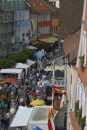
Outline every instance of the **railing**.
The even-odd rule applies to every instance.
[[[78,47],[77,47],[69,53],[69,62],[73,61],[77,56],[78,52]]]

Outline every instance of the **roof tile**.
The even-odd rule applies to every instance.
[[[80,29],[74,33],[67,38],[62,44],[63,49],[64,53],[64,57],[65,57],[73,50],[77,47],[79,46],[80,38]]]
[[[73,32],[80,28],[81,26],[81,21],[82,17],[83,7],[84,0],[60,0],[60,7],[59,12],[60,16],[59,21],[59,27],[60,27],[58,39],[63,40],[67,37]]]
[[[44,2],[43,0],[27,0],[27,3],[28,1],[32,8],[33,8],[40,13],[44,13],[49,12],[50,13],[54,11],[48,7]]]

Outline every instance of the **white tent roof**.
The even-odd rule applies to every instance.
[[[20,68],[25,69],[29,68],[29,65],[21,63],[17,63],[16,66],[16,68]]]
[[[12,69],[13,68],[9,69],[2,69],[1,68],[0,73],[13,73],[17,74],[21,73],[23,69],[14,69],[16,68]]]
[[[26,48],[30,49],[37,49],[37,48],[33,46],[30,46]]]
[[[35,124],[33,123],[38,124],[36,123],[43,124],[41,123],[46,124],[47,124],[48,120],[48,114],[49,108],[53,108],[50,106],[51,107],[47,106],[35,106],[31,115],[29,122],[30,123]]]
[[[19,107],[19,108],[10,126],[11,127],[16,127],[27,126],[28,124],[28,122],[30,118],[31,114],[33,110],[33,106],[32,108],[28,108],[20,106]]]
[[[36,63],[36,62],[28,59],[27,60],[26,64],[30,66]]]

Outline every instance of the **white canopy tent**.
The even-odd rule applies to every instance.
[[[20,127],[28,127],[28,130],[32,130],[35,126],[37,126],[44,130],[48,130],[48,114],[49,108],[52,108],[52,106],[37,106],[30,108],[19,106],[19,108],[10,126],[11,127],[17,127],[15,128]]]
[[[33,106],[32,108],[28,108],[20,106],[19,107],[19,108],[10,126],[11,127],[18,127],[27,126],[29,122],[30,117],[33,110]]]
[[[33,46],[30,46],[26,48],[30,49],[35,50],[37,49],[37,48]]]
[[[18,79],[21,79],[21,76],[23,69],[10,68],[6,69],[2,69],[0,70],[0,74],[18,74]]]
[[[27,74],[27,70],[29,67],[29,65],[21,63],[16,63],[16,66],[15,66],[18,70],[18,68],[21,69],[26,69],[26,76]]]
[[[36,63],[37,62],[27,59],[26,64],[30,66]]]

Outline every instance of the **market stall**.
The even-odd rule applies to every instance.
[[[1,69],[0,71],[1,77],[5,76],[3,77],[10,77],[8,76],[13,77],[14,75],[15,78],[21,79],[21,77],[23,69],[17,69],[13,68],[15,69],[11,68],[9,69]],[[16,77],[16,76],[17,76],[18,77]]]
[[[29,65],[21,63],[16,63],[16,66],[14,66],[18,69],[25,69],[26,71],[26,76],[27,74],[27,70],[29,67]]]
[[[26,127],[28,130],[32,130],[36,127],[39,126],[37,127],[43,130],[50,130],[48,129],[49,125],[48,123],[50,120],[48,119],[49,113],[49,109],[51,113],[52,110],[52,114],[55,115],[56,113],[56,111],[51,108],[53,107],[49,106],[37,106],[30,108],[28,108],[20,106],[10,126],[10,127],[21,128],[23,128],[25,130]],[[52,121],[53,116],[51,119]]]

